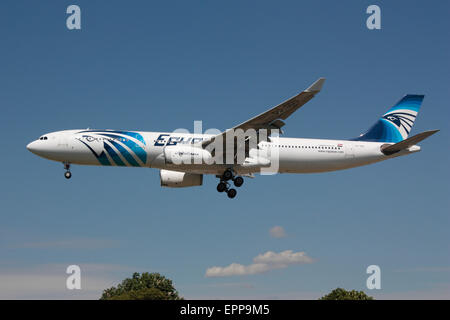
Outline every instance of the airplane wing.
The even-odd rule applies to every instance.
[[[315,82],[302,92],[280,104],[265,112],[232,128],[225,131],[219,135],[206,140],[201,143],[201,147],[205,148],[213,142],[220,136],[225,145],[227,133],[231,133],[238,129],[242,129],[244,132],[249,129],[253,129],[257,131],[261,129],[279,129],[286,124],[281,120],[286,120],[289,116],[310,100],[321,90],[326,78],[320,78]],[[235,149],[241,147],[235,144]],[[225,148],[223,152],[226,152]]]

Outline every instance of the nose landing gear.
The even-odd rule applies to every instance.
[[[223,173],[223,175],[222,176],[218,176],[220,179],[219,185],[218,183],[217,187],[217,191],[220,192],[226,192],[228,197],[230,198],[234,198],[237,194],[237,193],[236,189],[232,188],[230,188],[230,184],[228,181],[232,179],[233,183],[236,187],[240,187],[244,183],[244,179],[240,176],[235,176],[232,170],[228,169]]]
[[[64,174],[64,175],[66,179],[70,179],[72,175],[70,171],[70,163],[64,163],[64,168],[66,171]]]

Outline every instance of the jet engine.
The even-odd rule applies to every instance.
[[[197,174],[175,171],[162,169],[160,172],[160,181],[162,187],[169,187],[174,188],[185,187],[198,186],[202,185],[203,179],[203,174]]]

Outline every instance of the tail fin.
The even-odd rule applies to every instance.
[[[362,141],[387,142],[396,143],[406,139],[413,125],[425,95],[406,95],[386,113],[365,133],[353,140]]]

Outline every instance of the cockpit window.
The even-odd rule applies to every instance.
[[[49,139],[45,136],[41,137],[40,136],[39,140],[45,140]]]

